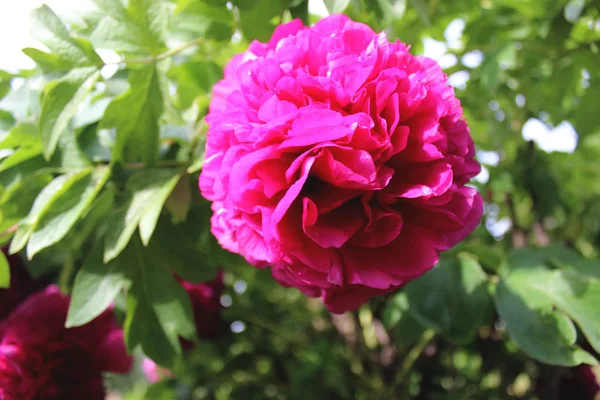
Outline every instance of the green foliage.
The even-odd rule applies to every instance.
[[[329,13],[344,13],[412,46],[412,53],[422,53],[424,37],[444,43],[449,77],[470,76],[456,88],[480,156],[490,179],[474,183],[487,201],[483,224],[465,242],[447,253],[436,267],[397,292],[370,302],[358,312],[333,317],[319,302],[275,283],[267,270],[252,269],[241,258],[223,250],[210,231],[210,205],[200,197],[196,183],[204,162],[205,119],[213,85],[223,77],[223,66],[253,40],[267,41],[278,24],[300,17],[305,23],[318,21],[305,0],[94,0],[96,8],[67,25],[46,5],[33,11],[33,34],[47,48],[22,50],[38,65],[33,71],[0,72],[0,241],[28,258],[28,270],[35,276],[50,276],[72,295],[66,326],[81,326],[111,307],[123,322],[127,347],[172,370],[177,377],[149,386],[138,371],[121,382],[109,378],[109,387],[130,399],[400,398],[467,399],[543,398],[567,366],[597,363],[600,351],[600,130],[599,6],[585,0],[448,0],[324,0]],[[191,302],[176,277],[196,283],[213,279],[220,268],[225,274],[223,335],[216,341],[197,340]],[[579,137],[574,153],[548,152],[522,138],[522,127],[532,117],[548,125],[548,136],[563,120],[572,124]],[[10,284],[10,270],[4,256],[0,260],[0,289]],[[194,349],[183,353],[180,338],[196,341]],[[511,225],[503,234],[492,229],[498,219]],[[483,152],[494,152],[499,162],[487,162]]]
[[[490,297],[488,291],[488,284],[485,274],[477,262],[469,256],[460,255],[456,260],[441,262],[432,270],[406,286],[405,290],[408,300],[408,310],[416,320],[424,326],[433,329],[451,341],[463,344],[472,342],[475,338],[480,327],[484,324],[490,302]]]
[[[10,266],[3,252],[0,256],[0,289],[5,288],[10,288],[11,276]]]

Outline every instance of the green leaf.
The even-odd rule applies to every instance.
[[[165,216],[160,217],[155,233],[152,238],[148,248],[156,262],[167,265],[184,280],[194,283],[207,282],[215,277],[220,263],[213,250],[221,251],[217,244],[212,243],[209,225],[198,220],[200,216],[199,209],[194,209],[190,214],[187,220],[182,224],[175,225]],[[203,237],[210,235],[207,240]],[[204,215],[207,219],[209,215]]]
[[[81,38],[77,38],[71,35],[67,28],[55,13],[47,5],[42,5],[41,7],[34,10],[32,24],[33,36],[35,37],[46,46],[64,62],[77,66],[101,65],[103,60],[96,54],[91,45],[87,40]]]
[[[147,245],[151,237],[163,206],[168,196],[172,192],[180,177],[180,171],[152,169],[137,172],[129,179],[127,190],[130,196],[127,206],[114,214],[108,224],[108,231],[105,244],[104,261],[108,262],[118,256],[126,247],[138,226],[143,243]]]
[[[168,75],[177,82],[177,93],[181,107],[186,108],[190,107],[195,99],[201,95],[210,93],[214,84],[223,78],[223,72],[221,67],[210,60],[194,59],[182,64],[172,67]]]
[[[41,145],[33,145],[30,147],[21,147],[15,151],[12,155],[4,159],[0,165],[0,173],[10,170],[12,168],[17,167],[29,161],[34,161],[40,158],[42,151]],[[37,163],[35,163],[39,166],[42,166]]]
[[[559,245],[552,245],[538,250],[539,254],[545,258],[549,261],[558,266],[563,266],[573,264],[583,260],[582,256],[573,250]]]
[[[580,260],[580,261],[567,264],[563,266],[565,271],[573,271],[581,276],[586,276],[592,278],[600,279],[600,260]]]
[[[190,182],[187,175],[184,175],[177,183],[177,184],[172,192],[165,202],[165,206],[172,216],[175,223],[185,221],[191,206],[191,195]]]
[[[405,291],[410,305],[409,310],[417,321],[426,327],[432,328],[453,342],[461,343],[468,343],[474,340],[486,314],[491,299],[488,293],[486,275],[476,261],[469,256],[461,254],[456,261],[442,261],[430,271],[406,286]]]
[[[92,203],[110,176],[111,172],[109,167],[97,167],[93,172],[89,172],[55,198],[53,201],[53,206],[45,213],[40,216],[36,225],[35,229],[30,238],[27,247],[27,254],[30,259],[42,250],[57,243],[67,235],[79,219]]]
[[[0,110],[0,131],[5,131],[10,129],[15,125],[16,121],[12,114],[9,112],[4,110]]]
[[[574,366],[582,363],[596,364],[595,358],[575,344],[576,340],[576,330],[570,319],[561,312],[553,309],[552,300],[535,288],[535,281],[547,281],[552,271],[530,270],[512,275],[507,279],[502,279],[498,285],[495,295],[495,301],[498,312],[506,324],[506,328],[511,337],[522,350],[531,357],[546,364],[566,366]]]
[[[10,265],[4,253],[5,252],[0,252],[0,289],[5,289],[10,287],[11,277]]]
[[[168,17],[171,13],[166,2],[162,0],[130,0],[126,10],[119,0],[94,0],[97,6],[107,14],[99,22],[91,36],[91,40],[96,46],[129,53],[140,53],[156,55],[165,49],[164,40],[168,22]]]
[[[92,233],[96,232],[98,238],[104,234],[101,227],[105,226],[102,223],[113,209],[115,197],[115,190],[113,185],[106,184],[104,189],[97,197],[89,208],[86,214],[80,220],[71,231],[63,240],[69,244],[69,248],[75,251],[81,248]]]
[[[44,148],[44,155],[46,159],[50,158],[54,152],[61,136],[69,129],[69,125],[79,106],[92,89],[94,85],[100,76],[100,72],[94,67],[73,69],[69,74],[59,81],[52,82],[45,88],[42,101],[42,110],[40,118],[40,130]]]
[[[596,351],[600,351],[600,309],[597,304],[600,304],[600,278],[577,274],[577,270],[572,269],[565,271],[554,271],[548,275],[548,280],[536,280],[531,283],[534,288],[550,298],[555,306],[568,315],[578,324],[590,343]]]
[[[160,132],[158,122],[163,112],[163,102],[157,70],[153,65],[137,70],[131,71],[129,80],[130,86],[129,90],[115,98],[108,106],[100,123],[100,129],[114,128],[116,132],[116,140],[113,150],[113,162],[141,160],[150,165],[154,163],[158,157]]]
[[[546,257],[536,250],[528,248],[520,248],[515,250],[509,255],[506,263],[500,270],[501,275],[505,276],[515,271],[525,270],[524,271],[530,270],[534,271],[539,270],[547,270],[548,268],[546,264]]]
[[[50,164],[54,166],[55,165],[66,170],[81,169],[92,166],[91,162],[83,152],[79,146],[77,134],[74,129],[68,129],[59,137],[58,147],[54,154],[50,160]]]
[[[23,249],[30,237],[34,232],[41,217],[51,209],[58,198],[74,184],[89,174],[89,170],[62,175],[56,178],[45,187],[37,196],[27,217],[21,221],[10,246],[9,253],[13,254]]]
[[[0,231],[3,231],[16,224],[28,214],[36,197],[40,192],[52,179],[52,175],[38,170],[37,172],[27,176],[22,180],[18,182],[2,193],[0,197],[0,220],[2,221],[0,225]]]
[[[384,311],[384,322],[387,328],[393,328],[395,335],[395,345],[401,348],[407,348],[417,343],[425,330],[425,329],[412,315],[409,310],[409,303],[407,295],[404,291],[395,295]]]
[[[282,0],[258,0],[252,7],[246,8],[239,8],[240,21],[239,24],[243,34],[246,39],[251,40],[256,39],[263,42],[267,42],[271,36],[274,30],[276,25],[270,20],[279,15],[287,9],[290,1]]]
[[[324,3],[326,7],[330,14],[338,14],[343,13],[350,4],[350,0],[324,0]]]
[[[191,300],[183,288],[173,277],[163,264],[154,262],[144,250],[140,242],[136,239],[123,255],[123,262],[127,267],[127,275],[133,284],[128,292],[127,307],[127,315],[125,323],[125,338],[127,347],[130,351],[140,344],[145,353],[160,365],[171,366],[176,355],[181,353],[180,336],[193,340],[196,335]]]
[[[43,72],[47,74],[56,73],[70,70],[72,67],[72,63],[68,61],[61,58],[55,54],[45,52],[35,48],[25,48],[21,51],[34,61]]]
[[[125,266],[121,264],[121,259],[116,259],[104,265],[102,258],[102,246],[96,245],[85,261],[74,282],[69,309],[66,322],[66,327],[69,328],[83,325],[91,321],[105,311],[111,304],[119,292],[123,289],[128,287],[132,284],[125,276]]]
[[[0,148],[6,149],[7,148],[13,149],[19,147],[31,147],[41,145],[38,128],[36,125],[28,122],[21,122],[13,127],[7,132],[0,136]]]
[[[311,25],[310,24],[309,17],[309,1],[307,0],[302,0],[300,3],[295,6],[290,8],[290,12],[292,16],[292,18],[298,18],[307,26]]]

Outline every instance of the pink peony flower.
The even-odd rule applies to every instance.
[[[59,292],[58,287],[52,285],[30,296],[6,319],[0,322],[0,400],[61,399],[74,399],[101,400],[105,398],[102,373],[106,371],[125,373],[130,369],[132,362],[125,349],[122,330],[118,326],[112,311],[107,311],[88,324],[67,330],[64,326],[70,299]]]
[[[439,253],[459,243],[477,227],[482,213],[482,199],[474,189],[464,185],[480,171],[468,127],[462,119],[462,108],[440,67],[431,59],[411,55],[406,44],[388,41],[384,33],[376,34],[368,26],[335,14],[306,29],[298,19],[277,28],[268,44],[254,41],[247,51],[233,58],[225,69],[225,79],[215,85],[207,121],[209,125],[205,162],[199,183],[203,196],[213,202],[212,231],[224,248],[240,254],[257,267],[271,266],[273,276],[283,285],[296,287],[312,296],[322,296],[327,307],[334,313],[354,309],[371,297],[393,291],[438,263]]]

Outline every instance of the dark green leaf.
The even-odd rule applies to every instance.
[[[127,309],[127,317],[125,323],[125,336],[127,347],[131,350],[140,344],[145,353],[161,366],[171,366],[176,355],[181,353],[181,347],[179,341],[180,336],[190,339],[195,339],[195,328],[191,300],[183,288],[173,277],[163,264],[156,263],[143,249],[141,243],[136,239],[123,255],[123,261],[127,266],[127,276],[133,282],[128,294]]]
[[[275,17],[281,15],[282,12],[286,10],[289,2],[285,0],[259,0],[250,8],[239,8],[240,20],[240,26],[245,38],[249,40],[256,39],[267,43],[276,26],[270,21]]]
[[[113,150],[113,162],[141,160],[150,165],[154,163],[158,157],[160,132],[158,122],[163,112],[163,102],[157,70],[154,66],[151,66],[132,71],[129,79],[130,89],[117,97],[109,104],[100,125],[100,129],[114,128],[116,132],[116,141]]]
[[[10,246],[10,253],[13,254],[24,248],[30,237],[36,229],[38,223],[42,216],[48,212],[54,205],[55,201],[61,197],[63,193],[70,189],[72,185],[84,178],[91,172],[88,169],[83,171],[62,175],[56,178],[45,187],[37,196],[27,217],[21,221]]]
[[[586,275],[578,274],[576,269],[572,269],[567,271],[553,271],[548,277],[548,279],[531,281],[531,284],[535,289],[549,298],[554,304],[557,307],[568,315],[578,324],[590,343],[596,351],[600,351],[600,309],[597,304],[600,304],[600,279]]]
[[[164,41],[168,20],[169,12],[167,3],[162,0],[130,0],[126,10],[119,0],[94,0],[97,6],[107,14],[97,25],[92,35],[91,40],[96,46],[129,53],[142,53],[156,55],[165,49]]]
[[[167,265],[184,280],[195,283],[205,282],[214,278],[219,267],[219,261],[215,254],[214,250],[219,250],[218,245],[212,242],[213,238],[206,223],[202,224],[198,219],[201,215],[197,210],[193,210],[187,220],[182,224],[174,225],[165,217],[160,218],[155,232],[149,246],[153,258],[163,265]],[[203,216],[208,220],[208,214]]]
[[[500,281],[495,294],[495,301],[498,312],[505,322],[507,330],[511,337],[524,352],[533,358],[547,364],[567,366],[572,366],[584,363],[592,364],[596,363],[594,357],[575,344],[576,338],[576,330],[570,319],[562,313],[553,309],[552,301],[545,295],[535,288],[535,282],[546,281],[552,272],[540,270],[531,270],[520,272]]]
[[[31,235],[27,247],[27,254],[30,259],[40,251],[57,243],[64,238],[92,203],[110,176],[110,168],[106,167],[97,167],[93,172],[89,172],[55,198],[53,201],[53,206],[45,213],[39,216],[35,229]]]
[[[180,171],[172,170],[156,170],[137,171],[129,180],[127,190],[130,196],[129,201],[125,208],[115,213],[108,224],[108,231],[105,244],[104,262],[108,262],[118,256],[126,247],[139,225],[140,231],[140,236],[146,246],[151,237],[163,206],[168,196],[172,192],[180,177]]]
[[[409,310],[418,322],[427,327],[432,328],[454,342],[461,343],[468,343],[474,340],[486,314],[487,308],[491,301],[487,288],[487,282],[485,273],[474,259],[466,255],[460,255],[456,261],[442,261],[430,271],[406,286],[405,290],[410,305]]]
[[[10,265],[4,253],[5,252],[0,252],[0,289],[5,289],[10,287],[11,280],[11,276]]]
[[[165,206],[172,216],[175,223],[185,221],[191,206],[191,195],[190,182],[188,176],[184,175],[177,183],[177,184],[165,202]]]
[[[74,66],[78,66],[101,65],[102,61],[88,41],[84,39],[75,37],[71,35],[67,28],[55,13],[48,7],[48,6],[44,5],[33,11],[33,35],[45,45],[64,62],[70,63]]]
[[[88,67],[73,70],[65,77],[59,81],[53,82],[45,88],[42,103],[42,111],[40,119],[40,127],[41,135],[44,147],[44,154],[47,160],[51,157],[55,150],[60,138],[66,131],[79,106],[92,89],[94,85],[100,76],[100,72],[94,67]]]
[[[394,296],[392,300],[387,306],[384,312],[384,322],[387,328],[393,328],[395,333],[395,344],[401,348],[406,348],[411,346],[418,342],[425,329],[412,315],[409,311],[409,304],[407,296],[405,292],[400,292]]]
[[[96,245],[78,273],[75,279],[66,324],[67,328],[79,326],[83,325],[91,321],[107,309],[121,290],[130,286],[131,282],[125,277],[125,266],[121,265],[121,259],[116,259],[104,265],[102,258],[102,246]]]

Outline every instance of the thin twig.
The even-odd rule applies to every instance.
[[[126,65],[147,64],[151,64],[166,59],[186,50],[187,49],[197,46],[204,43],[204,38],[197,38],[178,47],[170,49],[155,56],[153,56],[135,59],[125,59],[115,62],[111,62],[103,63],[103,65]]]
[[[409,352],[403,360],[397,373],[394,381],[391,386],[393,391],[395,391],[396,384],[403,384],[406,377],[412,368],[414,364],[418,359],[427,346],[433,339],[435,336],[435,331],[428,329],[421,335],[421,337],[419,341]]]

